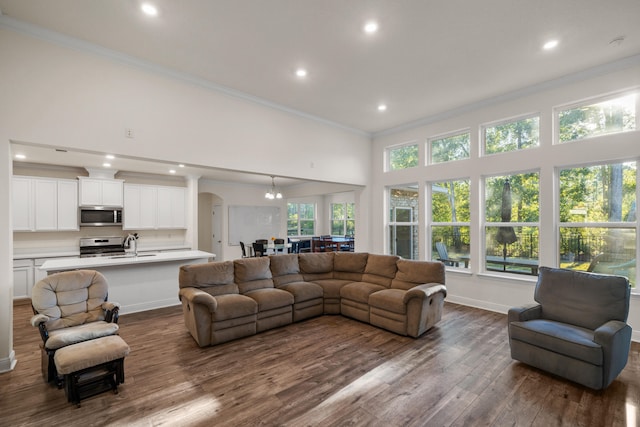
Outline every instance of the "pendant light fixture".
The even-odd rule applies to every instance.
[[[266,192],[265,197],[267,199],[272,200],[277,199],[281,199],[283,198],[282,194],[278,191],[276,191],[275,182],[275,177],[271,175],[272,184],[270,190]]]

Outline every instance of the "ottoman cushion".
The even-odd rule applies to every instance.
[[[115,360],[122,358],[129,354],[130,348],[120,336],[116,335],[109,336],[90,340],[64,347],[56,351],[54,358],[57,371],[61,374],[68,374]]]

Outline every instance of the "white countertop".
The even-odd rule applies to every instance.
[[[39,269],[45,271],[59,271],[103,267],[117,266],[155,263],[204,258],[210,258],[215,259],[215,254],[196,250],[190,250],[186,251],[177,251],[154,253],[139,253],[138,257],[130,255],[106,257],[70,258],[46,261]]]

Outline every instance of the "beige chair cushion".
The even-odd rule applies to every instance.
[[[116,335],[105,337],[83,342],[59,349],[55,354],[54,359],[58,373],[63,374],[70,374],[88,368],[125,357],[129,354],[130,348],[122,338]]]
[[[80,325],[87,323],[104,320],[104,311],[101,306],[106,299],[108,290],[107,281],[101,273],[91,270],[77,270],[53,274],[45,277],[36,284],[32,291],[32,305],[36,311],[49,317],[45,325],[48,331]]]
[[[108,323],[104,321],[98,321],[76,326],[54,330],[49,332],[49,337],[45,343],[45,347],[50,350],[54,350],[85,341],[107,336],[117,334],[119,327],[117,323]]]
[[[385,255],[369,254],[365,270],[361,281],[372,283],[383,286],[387,288],[390,287],[392,280],[396,275],[397,267],[396,263],[400,259],[398,256],[390,255]]]
[[[269,257],[258,257],[256,258],[249,258],[234,260],[235,281],[238,286],[240,293],[244,294],[257,289],[268,288],[274,288]]]
[[[197,288],[213,296],[236,293],[236,295],[239,291],[237,286],[234,282],[234,266],[233,261],[226,261],[222,262],[213,262],[181,266],[179,273],[179,288],[191,287]]]
[[[407,290],[417,285],[423,284],[436,283],[445,284],[445,268],[443,263],[437,263],[426,261],[409,260],[399,259],[397,262],[397,273],[395,277],[392,281],[391,288]]]

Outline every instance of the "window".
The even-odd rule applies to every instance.
[[[636,130],[636,93],[606,100],[593,104],[576,106],[559,111],[557,115],[558,125],[558,142],[563,143],[608,134]]]
[[[435,182],[431,183],[431,260],[441,260],[447,266],[468,268],[470,256],[469,252],[470,244],[470,217],[469,194],[470,184],[469,180],[455,180],[457,181]]]
[[[539,117],[535,116],[484,128],[484,132],[485,154],[493,154],[520,150],[537,147],[539,146]]]
[[[470,132],[466,132],[449,136],[431,140],[429,141],[430,149],[431,163],[434,164],[458,160],[470,158]]]
[[[287,236],[313,236],[315,233],[315,204],[311,203],[288,203]]]
[[[416,184],[408,186],[389,188],[389,253],[400,256],[406,259],[419,259],[418,246],[419,239],[418,232],[418,221],[419,215],[418,202],[418,186]]]
[[[512,175],[488,177],[484,179],[485,199],[485,270],[537,275],[538,266],[539,210],[539,173],[524,173]]]
[[[388,149],[388,169],[390,171],[410,168],[418,166],[419,158],[418,144],[411,144]]]
[[[354,236],[355,232],[355,203],[331,203],[331,235],[337,235]]]
[[[559,177],[559,212],[560,216],[559,239],[560,266],[571,269],[621,275],[628,277],[635,288],[636,277],[636,162],[628,162],[571,168],[560,170]]]

